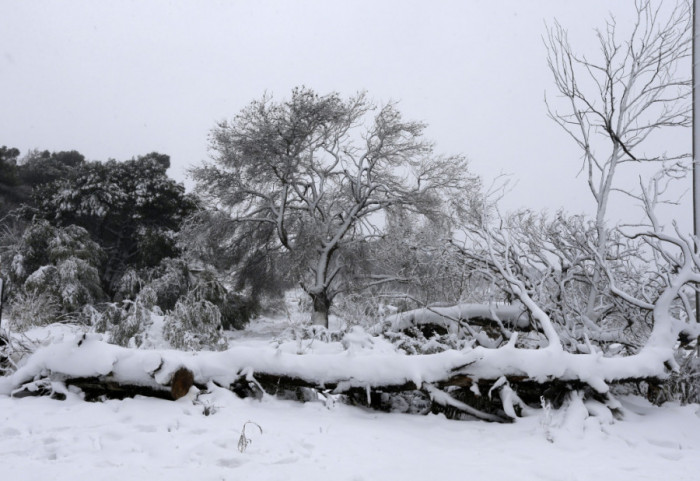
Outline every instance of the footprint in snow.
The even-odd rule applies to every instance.
[[[647,439],[648,443],[655,446],[670,449],[681,450],[683,446],[676,441],[670,441],[651,439]]]
[[[220,459],[216,462],[218,466],[233,468],[239,467],[247,462],[247,460],[242,459],[238,459],[231,458],[227,459]]]

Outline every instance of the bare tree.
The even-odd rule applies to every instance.
[[[268,225],[266,242],[273,240],[278,247],[291,253],[298,265],[308,269],[300,275],[301,286],[313,299],[313,323],[327,325],[329,309],[336,294],[341,290],[344,266],[340,253],[349,246],[382,233],[384,211],[389,208],[400,208],[415,215],[440,216],[466,209],[478,186],[477,180],[467,172],[465,160],[459,156],[441,157],[434,154],[432,144],[423,139],[424,124],[404,120],[393,102],[377,108],[362,94],[344,100],[337,94],[321,96],[306,88],[296,88],[288,101],[276,102],[267,97],[252,103],[231,122],[221,122],[210,134],[210,148],[214,162],[193,170],[198,191],[212,206],[225,213],[229,223],[241,232],[252,226]]]
[[[692,19],[690,2],[683,0],[669,10],[649,0],[635,0],[636,16],[629,36],[623,40],[618,39],[618,26],[614,17],[608,20],[605,28],[596,31],[599,44],[599,57],[594,60],[576,53],[570,44],[566,30],[558,23],[549,28],[545,41],[548,52],[548,62],[561,102],[554,106],[547,101],[549,115],[581,148],[583,161],[582,170],[586,173],[588,185],[596,204],[597,255],[604,257],[608,246],[608,228],[606,218],[611,193],[618,189],[617,173],[624,164],[685,158],[689,154],[681,153],[658,155],[645,153],[645,143],[656,130],[689,126],[691,122],[690,97],[690,69],[685,67],[691,56],[691,31]],[[604,277],[597,269],[593,274],[593,281],[585,314],[589,322],[597,322],[607,309],[600,307],[598,284]]]

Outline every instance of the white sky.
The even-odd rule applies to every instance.
[[[631,18],[632,1],[589,0],[309,1],[27,1],[0,0],[0,145],[16,146],[24,154],[28,149],[77,150],[93,160],[126,159],[155,150],[172,156],[171,176],[184,181],[186,168],[207,158],[207,134],[217,120],[229,118],[266,91],[278,98],[287,97],[294,86],[305,84],[323,94],[334,90],[348,95],[364,89],[376,101],[398,100],[405,117],[429,123],[428,133],[440,152],[466,154],[474,171],[488,180],[505,171],[519,182],[504,201],[505,208],[527,207],[554,211],[561,207],[573,213],[593,213],[593,203],[583,177],[575,178],[580,166],[580,154],[564,133],[545,115],[544,94],[555,95],[542,38],[546,23],[556,18],[569,30],[572,44],[584,51],[596,52],[593,28],[602,25],[609,12],[615,13],[620,24]],[[685,224],[691,221],[688,207],[673,213]],[[666,141],[690,143],[690,133]],[[626,209],[612,214],[627,217]]]

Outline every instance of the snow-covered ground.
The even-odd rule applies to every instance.
[[[205,404],[195,404],[186,397],[174,402],[147,398],[87,403],[72,395],[65,402],[42,398],[14,399],[0,396],[0,465],[4,479],[21,480],[194,480],[420,480],[431,479],[520,480],[697,480],[700,475],[700,407],[668,405],[658,409],[637,398],[625,399],[626,420],[601,425],[597,418],[560,420],[555,414],[548,426],[543,415],[522,419],[511,425],[446,420],[443,416],[422,416],[380,413],[342,405],[329,409],[320,403],[298,403],[267,398],[260,401],[239,399],[224,389],[200,398]],[[245,434],[253,441],[243,453],[236,449],[244,422],[257,422],[263,433],[249,423]],[[216,412],[204,416],[204,407]]]
[[[624,420],[613,420],[606,411],[595,417],[580,409],[549,413],[543,410],[508,425],[473,421],[451,421],[440,415],[387,414],[339,404],[329,405],[319,402],[304,404],[265,396],[261,401],[238,398],[229,391],[210,385],[211,391],[194,400],[194,392],[178,401],[143,398],[88,403],[70,391],[65,402],[45,398],[14,398],[0,395],[0,471],[3,479],[27,481],[92,479],[105,480],[343,480],[580,480],[700,480],[700,405],[656,407],[637,397],[622,398]],[[248,329],[231,336],[231,345],[262,346],[303,323],[293,308],[288,315],[252,323]],[[74,338],[76,331],[66,325],[28,331],[27,336],[54,344]],[[258,425],[248,424],[244,433],[252,441],[242,453],[238,449],[241,431],[247,420]]]

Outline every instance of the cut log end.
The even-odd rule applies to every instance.
[[[186,395],[194,384],[194,377],[192,372],[186,368],[182,367],[173,374],[171,385],[171,393],[174,400],[180,399]]]

